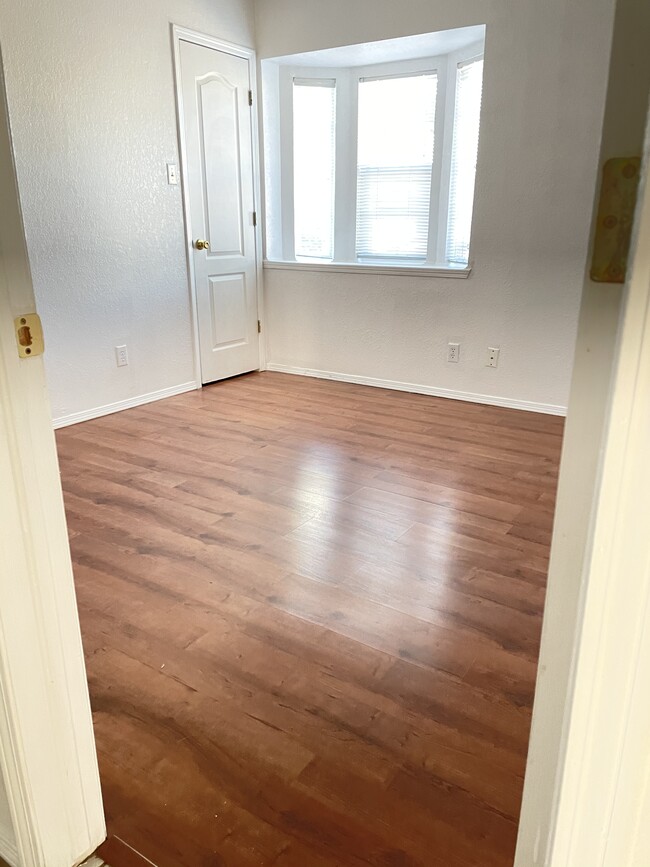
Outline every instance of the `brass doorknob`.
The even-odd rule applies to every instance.
[[[201,250],[209,250],[209,243],[207,240],[199,239],[195,241],[195,245],[196,249]]]

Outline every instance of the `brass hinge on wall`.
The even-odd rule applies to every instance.
[[[15,331],[18,353],[21,358],[26,358],[36,356],[43,354],[44,348],[44,342],[41,322],[38,314],[33,313],[31,314],[24,314],[18,317],[14,320]]]
[[[252,216],[253,226],[256,227],[257,225],[257,212],[255,211],[254,210]]]
[[[248,103],[252,108],[253,102],[253,94],[252,90],[249,90],[248,93]]]
[[[261,322],[258,318],[257,325],[258,329],[258,333],[261,333]]]

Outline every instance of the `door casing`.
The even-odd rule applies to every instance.
[[[0,55],[0,241],[0,536],[2,559],[0,583],[0,775],[4,780],[13,836],[0,835],[0,856],[22,867],[69,867],[90,855],[106,836],[97,758],[57,456],[42,356],[19,357],[13,319],[34,313],[36,309],[18,193]]]
[[[189,292],[192,327],[194,366],[194,374],[198,388],[202,387],[202,377],[199,338],[199,326],[193,253],[193,242],[188,177],[188,160],[184,138],[184,125],[181,72],[180,42],[184,41],[232,55],[247,60],[253,98],[253,104],[251,110],[254,207],[257,213],[257,223],[255,229],[255,241],[258,319],[262,328],[258,335],[259,345],[260,370],[265,370],[267,361],[266,334],[264,312],[262,237],[259,129],[256,52],[251,48],[225,41],[172,23],[171,29],[179,161],[183,203],[188,288]]]

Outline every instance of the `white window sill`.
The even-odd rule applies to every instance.
[[[448,278],[465,279],[469,277],[472,270],[471,266],[463,267],[439,266],[377,265],[372,264],[328,262],[326,263],[264,260],[264,269],[274,270],[347,273],[352,274],[361,273],[398,276],[439,277]]]

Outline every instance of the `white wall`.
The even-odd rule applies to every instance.
[[[475,270],[469,280],[281,271],[265,271],[265,297],[269,362],[278,369],[307,369],[416,384],[428,389],[535,405],[560,412],[567,402],[590,220],[605,92],[614,0],[520,0],[516,4],[495,0],[380,0],[257,0],[257,48],[261,58],[476,24],[487,23],[484,95],[472,255]],[[450,340],[462,343],[460,364],[446,364],[446,345]],[[502,347],[498,370],[484,367],[489,344]]]
[[[178,162],[170,34],[170,21],[249,46],[253,41],[252,0],[24,0],[0,0],[0,27],[22,205],[38,307],[45,328],[47,373],[54,418],[65,416],[189,383],[194,379],[181,190],[167,184],[165,162]],[[113,347],[125,342],[129,348],[130,366],[117,369]]]

